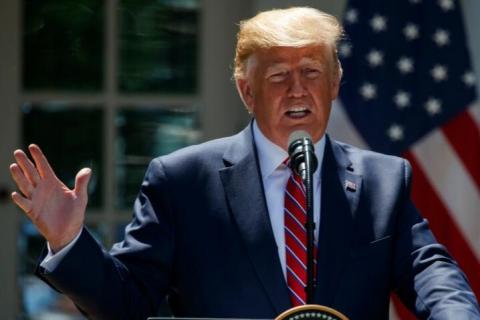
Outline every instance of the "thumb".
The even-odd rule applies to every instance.
[[[90,168],[82,168],[77,174],[75,180],[75,186],[74,190],[76,194],[83,197],[87,197],[88,193],[88,183],[91,177],[92,172]]]

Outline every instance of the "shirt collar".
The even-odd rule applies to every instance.
[[[257,124],[256,119],[253,122],[253,129],[254,141],[256,145],[258,154],[260,167],[262,175],[262,179],[268,178],[283,162],[288,157],[288,153],[283,149],[271,141],[262,133]],[[324,134],[321,139],[314,144],[315,154],[318,161],[318,168],[314,175],[317,177],[321,177],[320,173],[322,165],[326,139]]]

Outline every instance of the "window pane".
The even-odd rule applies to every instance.
[[[120,0],[120,53],[119,82],[120,90],[127,93],[134,92],[189,93],[194,93],[196,89],[199,18],[198,1],[192,0],[159,0],[155,1],[135,0]]]
[[[197,142],[199,138],[195,116],[196,112],[184,112],[160,110],[124,110],[118,113],[116,120],[118,137],[116,142],[117,162],[116,174],[117,178],[117,206],[121,208],[130,208],[137,194],[148,164],[152,158],[169,153],[180,148]]]
[[[50,103],[41,105],[33,105],[25,104],[22,109],[23,113],[23,144],[25,149],[31,143],[36,143],[41,147],[57,175],[68,187],[73,188],[76,174],[82,167],[90,167],[94,172],[89,184],[89,207],[97,207],[101,206],[102,192],[103,170],[102,160],[103,156],[103,112],[100,108],[81,106],[83,107],[68,106],[61,104]]]
[[[59,89],[80,91],[85,90],[99,90],[102,86],[103,44],[104,20],[104,1],[92,0],[23,0],[23,84],[25,89]]]

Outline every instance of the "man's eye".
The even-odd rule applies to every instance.
[[[321,71],[317,69],[306,69],[305,72],[304,71],[306,77],[311,79],[316,78],[321,75]]]
[[[280,82],[284,80],[287,76],[287,72],[277,72],[279,73],[275,73],[269,76],[269,80],[272,82]]]

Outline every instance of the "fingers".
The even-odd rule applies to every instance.
[[[18,164],[14,164],[10,165],[10,170],[12,177],[20,190],[25,197],[28,198],[30,197],[34,188],[34,187],[24,174]]]
[[[75,192],[83,196],[87,196],[88,194],[88,183],[90,179],[91,175],[92,172],[90,168],[83,168],[78,172],[76,176],[75,187]]]
[[[35,144],[31,144],[28,148],[32,157],[35,162],[36,166],[41,177],[44,178],[48,177],[55,176],[54,172],[40,148],[36,145]]]
[[[17,192],[13,192],[11,195],[12,198],[16,205],[20,207],[27,215],[30,215],[32,208],[32,204],[30,200],[24,197],[18,193]]]
[[[31,183],[34,186],[36,186],[40,179],[39,173],[33,164],[27,156],[22,150],[15,150],[14,152],[14,156],[16,161],[18,165],[21,169],[23,173]]]

